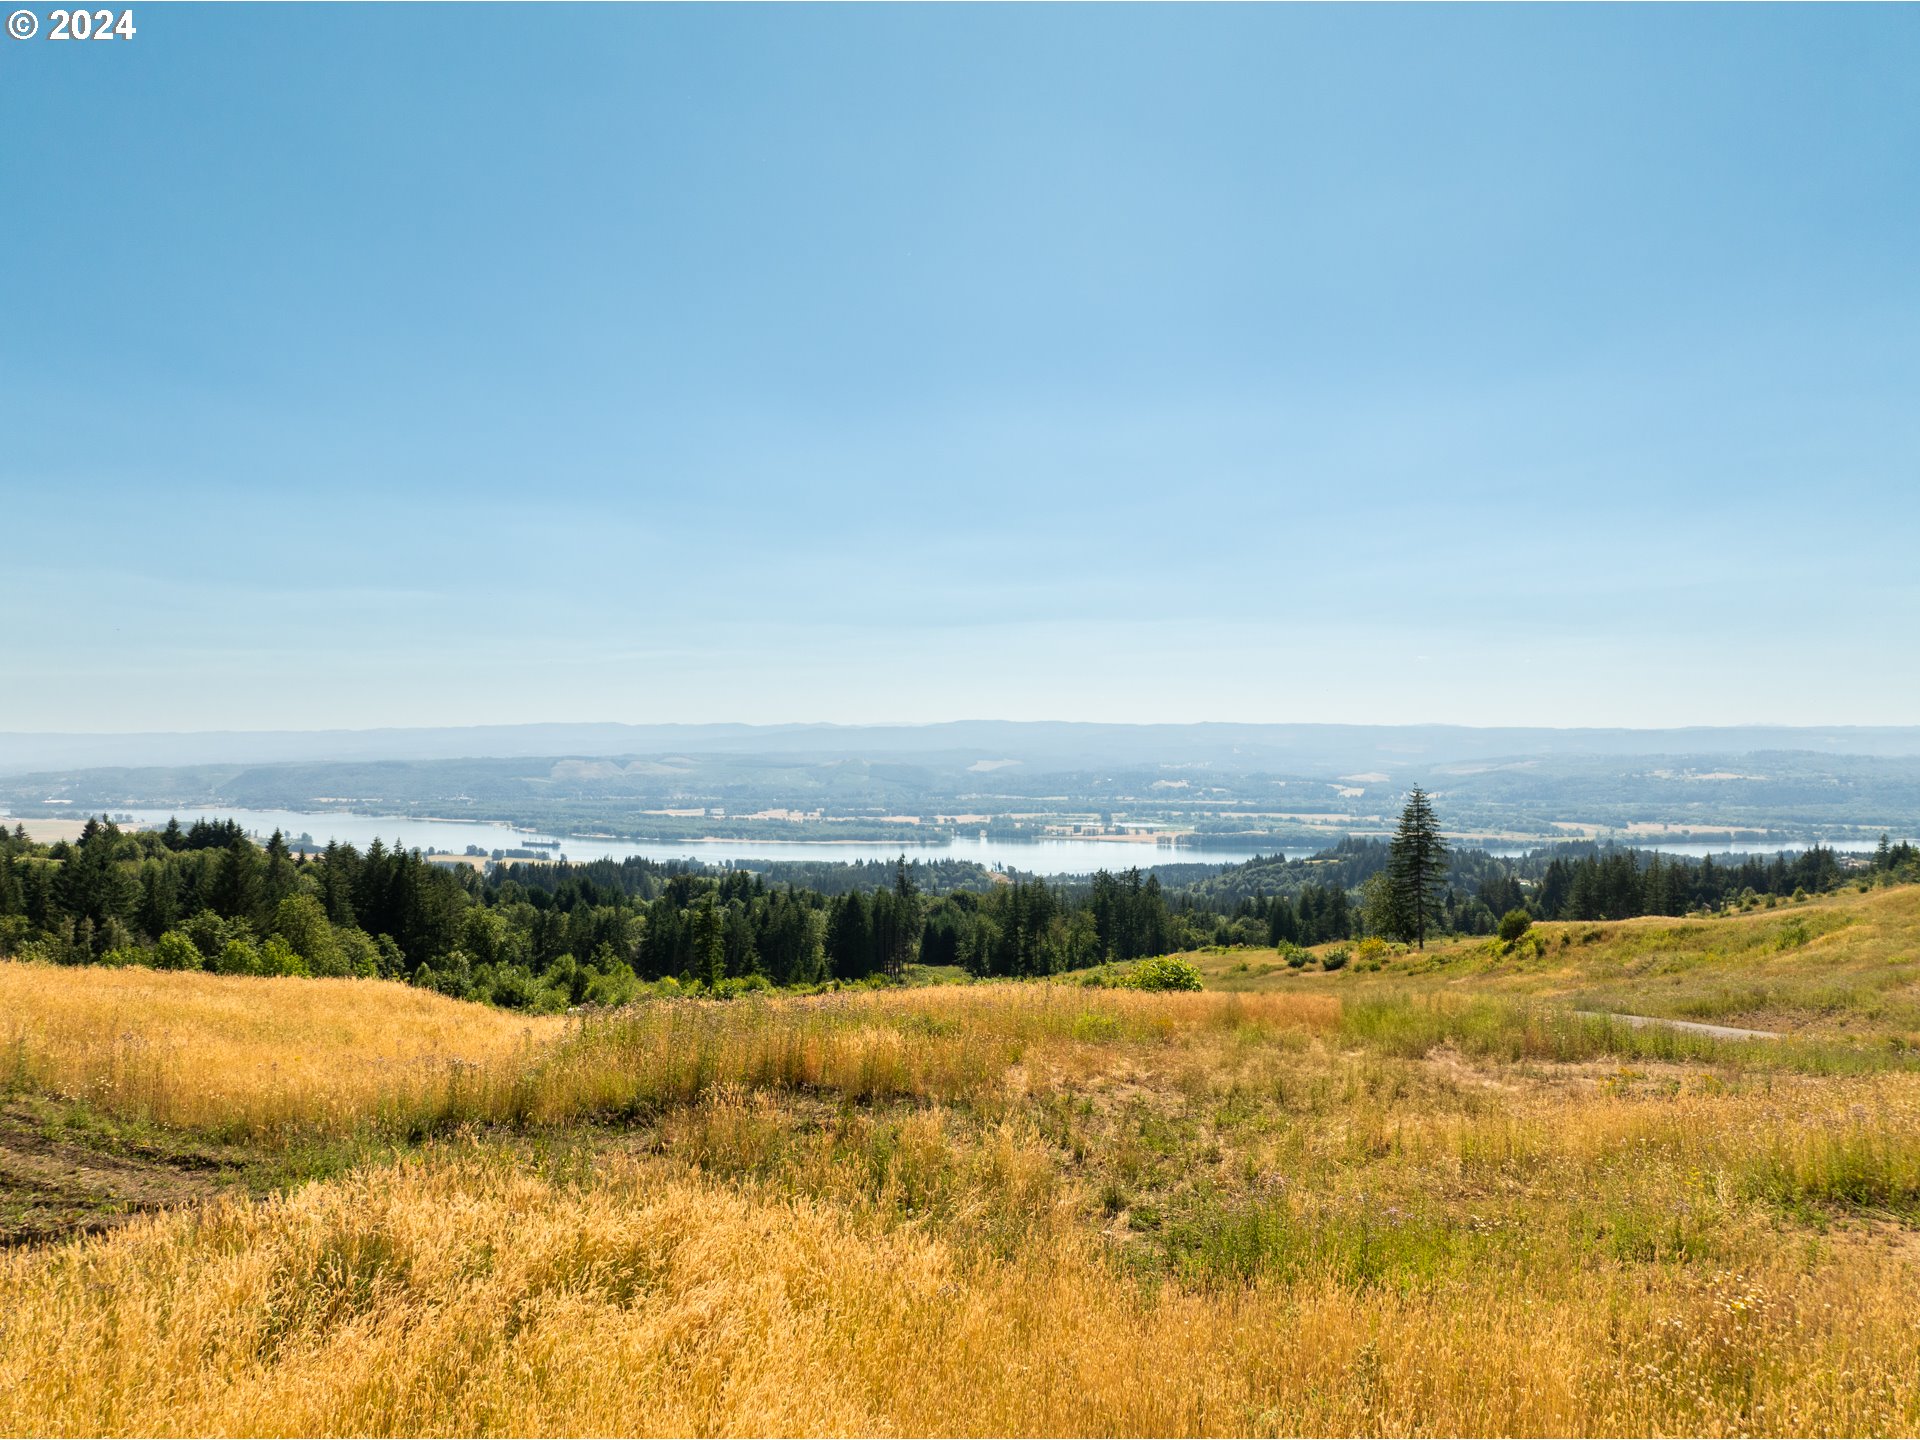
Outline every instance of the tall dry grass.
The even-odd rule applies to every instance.
[[[393,985],[0,967],[0,1032],[13,1081],[173,1124],[265,1135],[522,1121],[511,1143],[452,1142],[288,1194],[137,1221],[114,1235],[0,1256],[0,1433],[1252,1433],[1863,1433],[1920,1429],[1920,1076],[1901,1069],[1822,1074],[1711,1050],[1622,1067],[1592,1026],[1559,1031],[1524,1004],[1342,1004],[1329,993],[1165,995],[1017,984],[718,1003],[684,1001],[538,1024]]]
[[[0,961],[0,1084],[85,1100],[116,1117],[232,1133],[265,1134],[291,1129],[350,1130],[378,1117],[465,1111],[484,1105],[485,1093],[530,1064],[564,1033],[564,1021],[520,1016],[393,983],[367,980],[232,977],[138,969],[73,968]]]
[[[1392,1153],[1398,1160],[1490,1179],[1556,1174],[1569,1182],[1597,1186],[1606,1174],[1628,1167],[1643,1187],[1669,1171],[1732,1189],[1750,1198],[1813,1199],[1888,1209],[1920,1209],[1920,1076],[1901,1074],[1876,1078],[1794,1083],[1784,1079],[1731,1092],[1693,1089],[1654,1099],[1602,1091],[1570,1097],[1519,1096],[1464,1113],[1425,1107],[1366,1107],[1353,1117],[1348,1138],[1353,1153]]]
[[[1134,992],[1012,984],[935,990],[863,992],[722,1006],[698,1001],[645,1005],[586,1019],[543,1063],[533,1083],[529,1118],[551,1121],[581,1114],[645,1113],[690,1101],[723,1083],[776,1091],[818,1090],[857,1100],[977,1101],[1004,1089],[1014,1068],[1043,1054],[1053,1059],[1119,1044],[1171,1045],[1206,1033],[1291,1030],[1328,1031],[1338,1021],[1338,1001],[1322,996],[1151,995]]]
[[[553,1123],[649,1113],[731,1084],[779,1090],[818,1089],[858,1100],[979,1098],[1005,1084],[1009,1072],[1037,1047],[1058,1051],[1123,1042],[1158,1044],[1205,1031],[1328,1029],[1338,1020],[1338,1001],[1318,996],[1149,995],[1065,986],[1000,985],[937,991],[856,992],[807,998],[658,1002],[570,1019],[521,1017],[389,982],[235,977],[0,962],[0,1082],[86,1100],[113,1115],[250,1136],[366,1129],[418,1136],[450,1123]]]
[[[1010,1256],[960,1252],[918,1227],[878,1228],[811,1199],[779,1198],[620,1161],[581,1184],[546,1179],[493,1150],[444,1151],[262,1203],[234,1202],[143,1222],[108,1238],[0,1259],[0,1431],[58,1434],[739,1433],[1518,1433],[1557,1434],[1912,1433],[1920,1424],[1920,1353],[1914,1343],[1920,1260],[1911,1246],[1852,1256],[1838,1243],[1814,1261],[1790,1250],[1741,1272],[1597,1266],[1556,1276],[1489,1272],[1443,1287],[1356,1286],[1319,1273],[1228,1288],[1138,1287],[1101,1262],[1088,1235],[1045,1225]]]

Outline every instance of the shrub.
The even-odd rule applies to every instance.
[[[557,1013],[565,1009],[571,997],[567,991],[551,984],[522,965],[475,966],[468,989],[473,997],[489,1000],[500,1007],[538,1013]],[[457,972],[450,972],[446,978],[457,983],[460,978]]]
[[[1497,932],[1499,939],[1510,946],[1527,933],[1533,922],[1530,914],[1525,908],[1514,908],[1505,913],[1500,919]]]
[[[1345,967],[1351,958],[1351,951],[1342,945],[1331,950],[1321,957],[1321,962],[1324,969],[1328,971],[1336,971]]]
[[[378,978],[384,973],[382,952],[371,937],[356,927],[346,927],[336,930],[336,939],[347,967],[347,973],[362,978]]]
[[[1087,1043],[1099,1043],[1109,1041],[1117,1037],[1121,1029],[1119,1019],[1113,1015],[1091,1012],[1084,1012],[1073,1020],[1072,1033],[1075,1040]]]
[[[311,973],[305,960],[295,949],[279,936],[270,936],[259,949],[259,973],[272,976],[306,976]]]
[[[1174,957],[1162,957],[1143,961],[1136,965],[1125,983],[1131,988],[1154,991],[1197,991],[1203,989],[1201,973],[1191,962]]]
[[[584,998],[587,1003],[612,1008],[632,1002],[641,987],[630,965],[618,960],[606,970],[593,974],[587,984]]]
[[[231,975],[261,974],[260,958],[253,945],[244,939],[236,937],[227,941],[215,961],[214,967],[219,973]]]
[[[1379,964],[1390,955],[1391,949],[1387,941],[1377,936],[1368,936],[1360,941],[1354,951],[1358,961],[1378,968]]]
[[[252,929],[244,919],[226,920],[210,909],[203,909],[178,926],[179,931],[192,941],[210,968],[219,969],[222,955],[230,940],[239,940],[251,950]]]
[[[1303,968],[1311,957],[1309,952],[1303,948],[1290,944],[1282,944],[1281,950],[1289,967],[1296,969]]]
[[[177,930],[169,930],[161,935],[154,947],[152,963],[155,968],[165,970],[199,970],[205,967],[203,958],[198,948],[188,936]]]

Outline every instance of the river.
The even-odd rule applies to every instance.
[[[333,840],[365,849],[377,836],[384,844],[459,855],[472,845],[487,850],[534,849],[573,861],[636,857],[662,861],[692,859],[712,864],[782,861],[890,861],[902,853],[921,860],[954,859],[1042,874],[1078,874],[1170,863],[1233,864],[1274,847],[1203,848],[1114,840],[1081,839],[990,841],[975,835],[916,845],[902,841],[646,840],[582,837],[494,822],[415,818],[338,812],[184,808],[124,810],[140,828],[159,827],[176,816],[184,827],[197,819],[234,819],[251,833],[263,837],[278,829],[291,840],[308,835],[320,847]]]
[[[137,826],[158,827],[174,816],[187,826],[197,819],[234,819],[262,838],[277,828],[291,840],[306,836],[323,847],[330,839],[364,849],[377,837],[387,845],[460,855],[471,845],[486,850],[531,849],[575,861],[636,857],[659,860],[693,859],[712,864],[782,861],[890,861],[902,852],[921,860],[953,859],[1047,875],[1078,874],[1166,864],[1236,864],[1281,846],[1215,848],[1080,838],[1009,841],[962,835],[949,842],[913,845],[901,841],[641,840],[580,837],[494,822],[370,815],[347,812],[205,808],[128,810]],[[1806,849],[1805,842],[1635,842],[1639,846],[1677,855],[1774,854],[1781,849]],[[1517,855],[1535,847],[1530,844],[1495,843],[1483,847],[1498,855]],[[1332,844],[1332,839],[1283,847],[1295,858]],[[1864,842],[1848,848],[1871,849]]]

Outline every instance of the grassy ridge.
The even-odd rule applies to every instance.
[[[1210,988],[1251,993],[1331,985],[1348,995],[1380,990],[1401,995],[1470,989],[1474,994],[1533,998],[1572,1008],[1706,1021],[1843,1042],[1898,1042],[1920,1050],[1920,886],[1845,893],[1724,917],[1539,923],[1519,948],[1479,939],[1436,944],[1423,953],[1400,951],[1377,972],[1351,966],[1335,975],[1290,969],[1273,951],[1206,952],[1196,956]]]

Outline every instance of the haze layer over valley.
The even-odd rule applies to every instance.
[[[1920,822],[1920,728],[1702,728],[1658,731],[1214,724],[1158,726],[959,721],[933,726],[566,725],[377,731],[0,737],[0,808],[18,818],[150,810],[327,812],[505,822],[557,835],[676,842],[942,844],[961,839],[1007,844],[1067,838],[1144,845],[1149,863],[1169,846],[1188,853],[1313,847],[1385,832],[1405,790],[1416,783],[1443,798],[1451,835],[1492,846],[1588,839],[1666,846],[1870,845],[1880,833],[1911,834]]]

